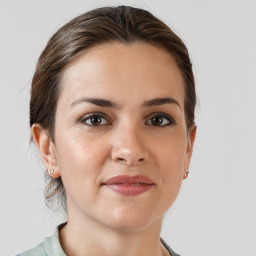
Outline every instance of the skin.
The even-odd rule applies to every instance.
[[[188,132],[186,126],[184,108],[184,82],[180,71],[176,63],[167,51],[145,43],[137,42],[127,45],[116,42],[111,42],[100,46],[96,46],[82,53],[69,63],[63,72],[61,93],[57,105],[55,124],[55,142],[39,124],[32,125],[32,134],[43,161],[48,170],[54,169],[54,174],[48,174],[56,178],[61,175],[67,195],[68,213],[68,224],[60,230],[60,241],[64,251],[69,255],[141,255],[169,255],[159,241],[161,227],[164,214],[173,203],[177,196],[181,186],[185,171],[189,166],[196,132],[196,128],[191,126]],[[144,193],[134,196],[123,196],[101,185],[108,179],[121,174],[130,175],[143,175],[149,178],[154,182],[154,186]],[[83,100],[87,98],[98,98],[114,102],[114,107],[103,107]],[[172,98],[174,102],[147,107],[145,102],[157,98]],[[94,114],[97,126],[87,115],[99,112],[104,113],[104,117]],[[159,119],[155,119],[156,113],[160,113]]]

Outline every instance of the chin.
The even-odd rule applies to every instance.
[[[112,212],[111,211],[111,216],[108,216],[107,226],[115,230],[122,231],[137,231],[142,230],[148,227],[153,223],[157,221],[160,218],[154,218],[151,213],[148,213],[144,211],[137,211],[129,209],[128,211],[116,210]]]

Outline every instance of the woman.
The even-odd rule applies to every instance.
[[[165,212],[170,208],[178,194],[183,179],[187,177],[196,131],[194,120],[194,112],[196,101],[193,73],[187,49],[181,40],[172,32],[170,28],[147,11],[126,6],[99,8],[86,13],[72,20],[53,35],[39,59],[32,83],[30,107],[30,121],[32,136],[47,170],[49,182],[46,192],[46,199],[48,203],[57,198],[67,212],[67,222],[59,226],[52,237],[48,238],[35,248],[19,255],[135,255],[144,256],[177,255],[160,237],[161,226]]]

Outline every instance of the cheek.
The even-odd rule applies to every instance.
[[[176,133],[175,136],[171,136],[168,138],[163,140],[161,144],[158,145],[160,146],[155,152],[156,155],[155,159],[157,159],[157,164],[160,170],[164,171],[165,176],[176,175],[182,175],[182,174],[184,170],[184,165],[186,156],[187,146],[187,137],[183,135],[185,134],[180,132],[181,133]]]
[[[182,183],[186,156],[187,140],[186,136],[182,132],[181,134],[177,133],[176,136],[172,136],[167,140],[163,141],[161,149],[154,152],[158,155],[154,158],[157,159],[157,168],[160,174],[161,178],[162,196],[163,194],[165,199],[165,204],[173,203],[180,189]]]
[[[168,149],[164,150],[163,154],[158,157],[161,161],[161,166],[159,169],[161,173],[162,181],[161,188],[162,186],[162,199],[161,197],[163,208],[166,210],[172,205],[178,195],[183,179],[185,156],[186,150],[184,144],[179,146],[176,144],[168,145]]]
[[[56,145],[58,145],[57,152],[58,161],[62,166],[63,171],[66,166],[70,166],[78,167],[73,171],[86,171],[86,169],[90,169],[94,166],[101,163],[102,158],[106,155],[106,150],[101,146],[103,145],[102,140],[96,139],[97,138],[91,139],[89,135],[85,136],[79,132],[74,132],[71,134],[62,134],[56,138]]]
[[[85,190],[91,190],[95,189],[95,184],[97,185],[100,172],[102,166],[104,162],[107,157],[107,149],[102,147],[102,141],[97,140],[83,139],[83,136],[76,134],[72,134],[67,135],[63,134],[59,134],[56,138],[57,152],[57,158],[63,182],[66,190],[70,193],[81,193]]]

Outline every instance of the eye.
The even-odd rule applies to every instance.
[[[86,115],[81,119],[82,124],[83,123],[84,123],[89,126],[98,126],[110,124],[104,116],[103,114],[99,113],[91,113]]]
[[[148,125],[158,126],[162,126],[162,127],[171,125],[175,124],[175,122],[170,116],[163,113],[159,113],[155,115],[149,119],[146,123]]]

